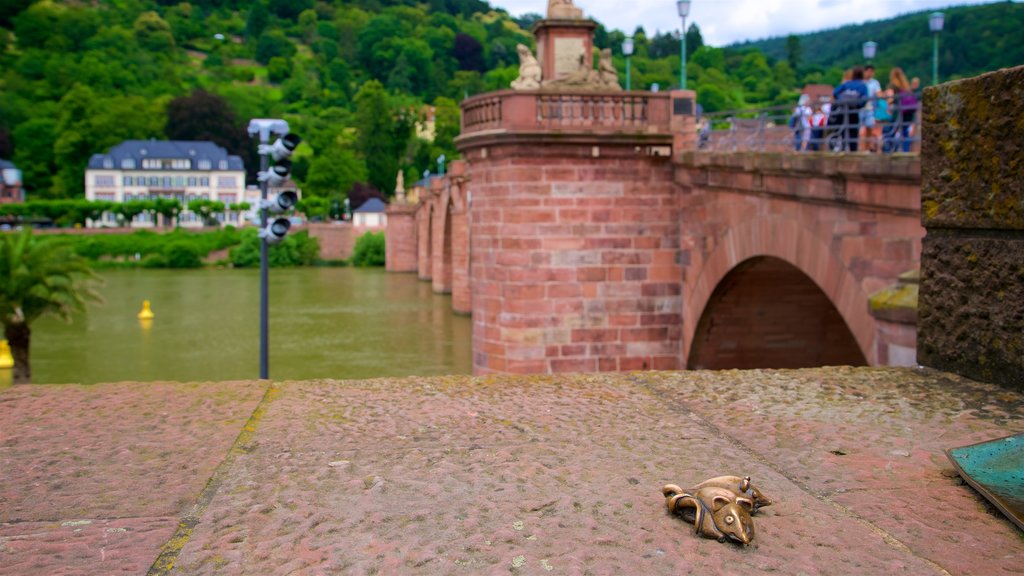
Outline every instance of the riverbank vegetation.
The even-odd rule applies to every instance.
[[[205,266],[252,267],[259,265],[259,239],[255,227],[239,230],[229,226],[222,229],[195,232],[179,229],[163,232],[140,230],[129,233],[95,234],[50,234],[40,237],[45,242],[52,242],[67,246],[77,255],[99,268],[141,267],[146,268],[196,268]],[[287,235],[281,243],[269,247],[268,262],[271,267],[304,266],[330,264],[319,259],[320,246],[317,239],[309,236],[307,230]],[[215,257],[218,252],[223,256]]]

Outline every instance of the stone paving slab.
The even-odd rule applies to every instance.
[[[27,522],[12,524],[0,524],[0,574],[61,576],[111,574],[145,574],[159,550],[174,534],[179,522],[177,517],[86,520],[82,519],[59,522]]]
[[[792,371],[692,372],[510,377],[455,377],[279,383],[172,384],[17,387],[0,394],[0,574],[176,573],[181,574],[668,574],[689,573],[736,574],[1019,574],[1024,535],[956,477],[941,450],[1020,431],[1023,395],[924,369],[829,369]],[[691,526],[666,514],[659,487],[668,482],[686,485],[724,473],[747,474],[777,503],[757,514],[755,545],[745,548],[696,537]]]
[[[269,384],[251,382],[188,383],[110,383],[96,386],[56,385],[14,386],[0,394],[0,574],[55,574],[60,561],[50,558],[51,551],[66,548],[66,573],[115,573],[108,552],[116,559],[124,553],[133,557],[117,564],[137,574],[139,565],[146,570],[199,494],[263,396]],[[113,553],[105,543],[118,540]],[[41,566],[28,571],[24,566]]]
[[[670,373],[637,377],[683,404],[710,424],[731,436],[813,494],[837,504],[888,533],[918,554],[956,574],[1019,574],[1022,570],[1023,537],[1000,512],[962,482],[943,450],[1024,431],[1024,395],[933,370],[836,368],[825,371],[770,371]],[[748,384],[742,387],[719,385],[732,379]]]

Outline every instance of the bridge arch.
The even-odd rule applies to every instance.
[[[716,241],[715,247],[704,261],[693,281],[686,281],[684,291],[684,352],[687,366],[696,365],[699,360],[694,353],[702,320],[718,289],[730,274],[736,275],[767,262],[776,273],[800,274],[815,285],[834,308],[848,329],[861,355],[868,364],[875,364],[875,322],[869,313],[865,291],[838,254],[831,250],[827,242],[796,221],[784,216],[758,216],[731,228]],[[793,268],[787,271],[778,261]]]

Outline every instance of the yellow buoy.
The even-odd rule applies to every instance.
[[[138,317],[140,319],[146,320],[154,318],[154,314],[151,309],[150,300],[144,300],[142,310],[139,312]]]
[[[14,367],[14,361],[10,349],[9,344],[7,340],[0,340],[0,369],[9,369]]]

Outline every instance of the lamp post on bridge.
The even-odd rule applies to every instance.
[[[682,26],[680,35],[681,51],[680,78],[680,89],[686,90],[686,29],[685,24],[690,8],[691,0],[677,0],[678,13],[682,21]]]
[[[869,65],[874,58],[876,54],[878,44],[873,41],[868,41],[863,43],[862,50],[863,56],[866,61]]]
[[[626,90],[631,91],[631,75],[630,60],[634,50],[634,41],[632,37],[626,37],[622,44],[622,51],[626,60]]]
[[[932,67],[933,85],[938,85],[938,47],[939,33],[943,30],[944,24],[944,13],[940,12],[933,12],[929,17],[929,27],[931,32],[933,32],[933,65]]]

